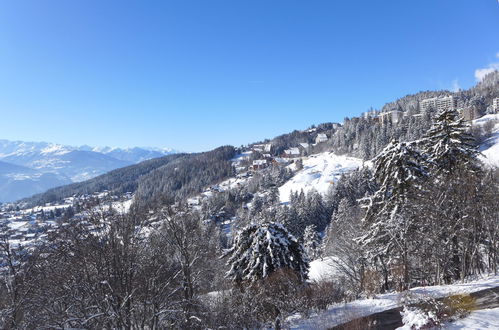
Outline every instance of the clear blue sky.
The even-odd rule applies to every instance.
[[[35,0],[9,1],[0,1],[0,138],[81,145],[142,146],[161,146],[190,151],[206,150],[224,144],[240,145],[323,122],[342,121],[345,116],[355,116],[371,107],[379,108],[385,103],[407,94],[422,90],[468,88],[476,82],[475,69],[499,67],[499,4],[497,0],[339,1],[252,0],[146,1]]]

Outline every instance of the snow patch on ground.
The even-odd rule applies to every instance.
[[[340,177],[344,173],[350,172],[362,166],[364,162],[358,158],[336,155],[331,152],[326,152],[303,158],[303,169],[296,173],[295,176],[279,188],[280,198],[281,202],[289,202],[290,192],[303,190],[305,193],[313,189],[317,190],[320,194],[325,194],[328,190]]]
[[[314,260],[310,263],[309,274],[309,280],[318,282],[327,280],[332,279],[339,273],[333,257],[325,257],[321,259]]]
[[[109,204],[102,204],[95,207],[95,211],[104,211],[102,212],[108,211],[110,207],[115,211],[123,215],[128,213],[130,209],[131,205],[133,201],[133,196],[132,198],[124,200],[118,201],[113,202]]]
[[[472,121],[472,124],[475,125],[482,125],[490,121],[493,121],[498,120],[499,122],[499,114],[489,114],[481,117]]]
[[[496,122],[495,127],[494,125],[492,136],[490,137],[481,145],[480,150],[482,154],[479,157],[486,165],[494,167],[499,167],[499,114],[490,114],[482,117],[478,119],[473,121],[473,125],[481,126],[489,122]]]
[[[460,329],[476,330],[483,329],[499,329],[499,308],[489,309],[481,310],[473,312],[466,318],[449,323],[443,326],[443,329],[455,330]]]
[[[482,144],[481,153],[483,154],[478,157],[486,164],[492,166],[499,167],[499,123],[495,125],[493,135],[489,138]]]
[[[130,198],[130,199],[122,201],[112,203],[112,208],[116,210],[117,212],[121,214],[125,214],[129,212],[131,205],[133,201],[133,198]]]

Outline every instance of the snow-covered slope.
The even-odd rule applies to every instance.
[[[480,157],[485,164],[492,166],[499,167],[499,114],[490,114],[482,117],[478,119],[473,121],[473,125],[494,125],[492,129],[492,136],[490,137],[481,145],[480,150],[482,154]]]
[[[279,188],[281,202],[288,202],[291,192],[303,190],[305,192],[314,189],[323,194],[327,193],[328,190],[343,173],[349,172],[364,165],[369,166],[369,162],[364,163],[361,159],[352,157],[335,155],[333,152],[326,152],[303,158],[303,169],[297,172],[294,177]],[[482,154],[480,157],[486,164],[499,167],[499,114],[492,114],[473,121],[473,125],[489,125],[494,124],[492,136],[483,143],[480,148]],[[294,169],[294,164],[290,166]]]
[[[303,158],[303,169],[299,171],[287,182],[279,188],[281,202],[288,202],[292,191],[302,191],[306,192],[315,189],[320,193],[325,194],[338,178],[344,173],[352,171],[362,166],[363,162],[361,159],[352,157],[335,155],[333,152],[326,152]]]

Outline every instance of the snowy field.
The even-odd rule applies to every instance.
[[[416,287],[404,293],[392,293],[382,294],[370,299],[361,299],[346,303],[333,305],[328,310],[305,319],[296,316],[292,317],[287,320],[287,327],[294,329],[325,329],[359,318],[375,313],[402,306],[402,301],[403,297],[409,294],[413,297],[421,297],[422,301],[426,297],[439,298],[461,293],[469,293],[499,286],[499,275],[459,284],[447,285],[423,287]],[[488,310],[473,312],[468,318],[449,324],[450,329],[487,329],[486,327],[470,328],[467,327],[459,328],[461,322],[474,322],[473,320],[480,318],[481,313],[486,313]],[[499,315],[496,309],[489,311],[491,316]],[[474,316],[475,313],[479,313],[478,315]]]
[[[281,202],[289,202],[289,198],[292,191],[302,191],[307,192],[314,188],[321,194],[325,194],[338,178],[343,174],[354,170],[362,166],[363,162],[361,159],[347,156],[338,156],[331,152],[327,152],[310,156],[307,158],[303,158],[303,169],[296,173],[295,176],[279,188],[280,198]]]

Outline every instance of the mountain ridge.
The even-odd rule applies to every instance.
[[[4,189],[0,197],[0,202],[8,202],[27,197],[57,186],[88,180],[115,169],[139,163],[146,160],[176,153],[176,150],[165,148],[132,147],[128,148],[80,146],[73,146],[47,142],[12,141],[0,138],[0,161],[4,163],[19,166],[18,168],[3,165],[4,175],[0,177],[0,186]],[[7,168],[11,169],[11,173],[5,172]],[[31,173],[25,169],[32,169]]]

